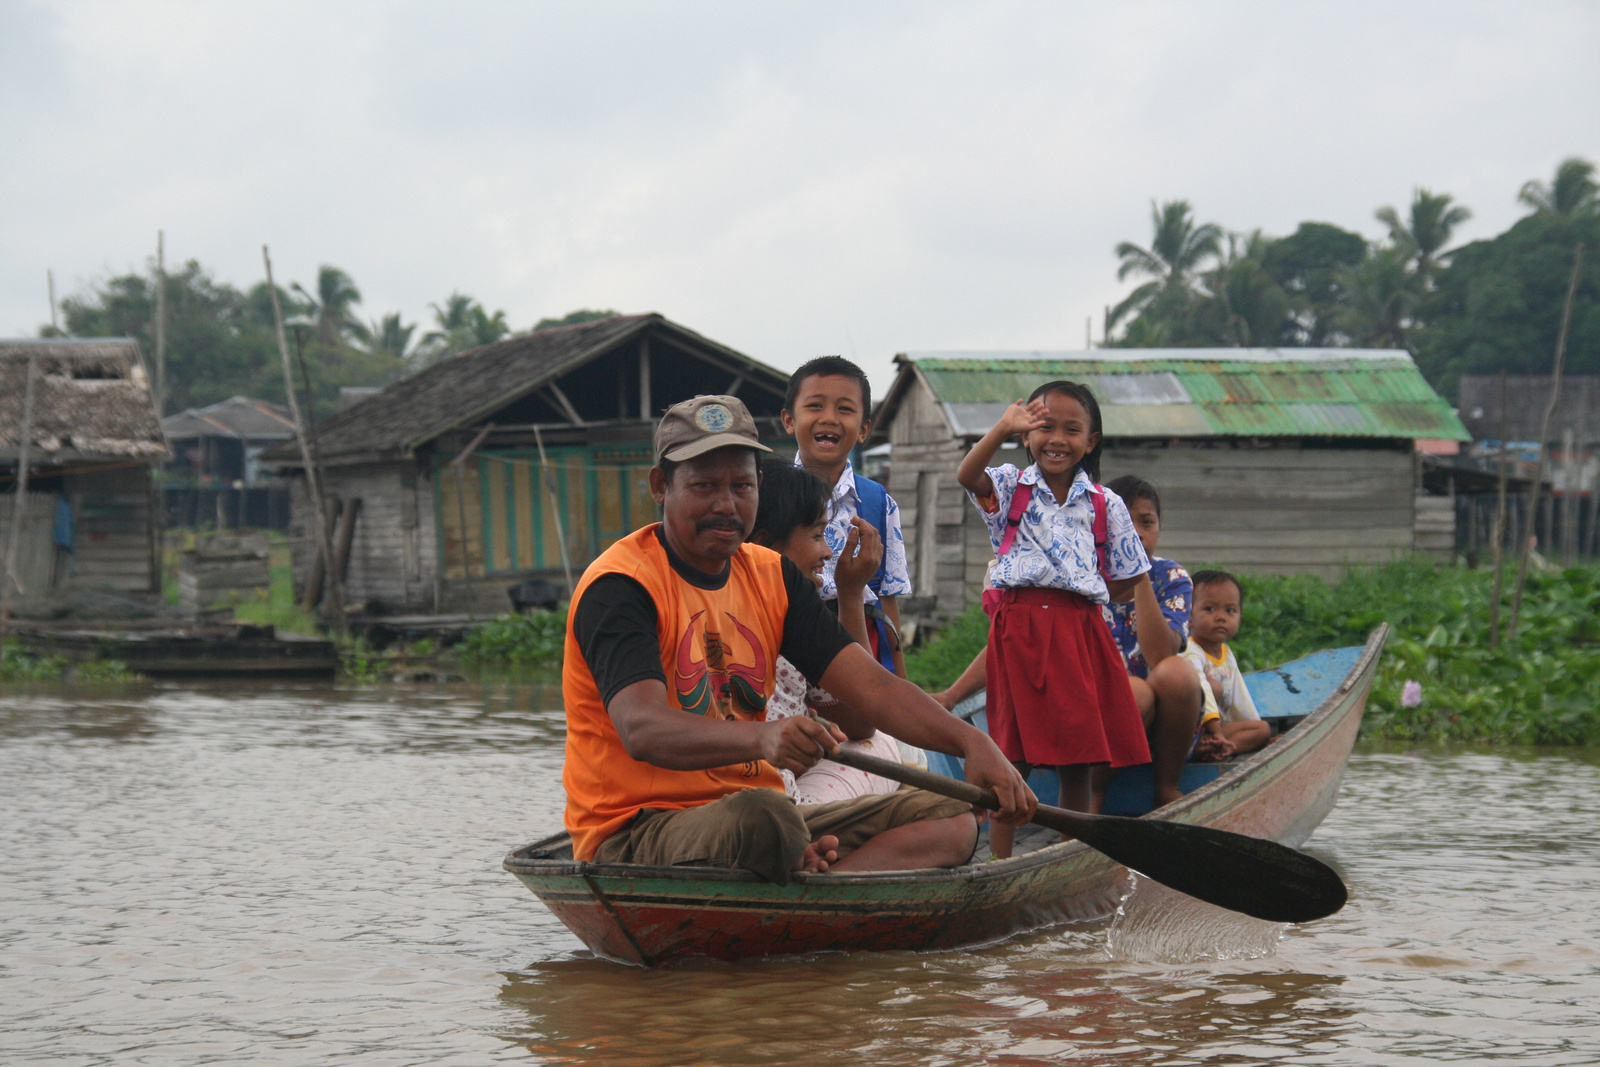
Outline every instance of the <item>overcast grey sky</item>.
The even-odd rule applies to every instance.
[[[655,312],[786,369],[819,352],[854,354],[885,385],[891,354],[907,349],[1081,347],[1085,321],[1121,295],[1112,248],[1120,240],[1149,241],[1151,199],[1189,198],[1202,220],[1284,234],[1308,218],[1379,235],[1374,208],[1405,203],[1416,185],[1452,193],[1476,213],[1461,237],[1491,236],[1517,218],[1516,190],[1573,153],[1600,161],[1600,3],[1283,3],[296,3],[46,3],[0,0],[0,334],[31,335],[48,317],[44,272],[53,267],[62,294],[144,264],[164,228],[169,263],[194,258],[241,287],[261,278],[260,244],[270,243],[280,279],[312,282],[318,263],[337,264],[357,280],[369,319],[393,309],[420,320],[454,288],[507,311],[515,327],[586,305]]]

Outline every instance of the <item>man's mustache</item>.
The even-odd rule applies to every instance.
[[[745,526],[737,520],[721,518],[708,518],[700,520],[696,523],[696,532],[701,532],[713,529],[724,529],[738,532],[742,534]]]

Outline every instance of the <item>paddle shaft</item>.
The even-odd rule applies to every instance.
[[[1348,896],[1340,875],[1321,861],[1282,844],[1205,826],[1160,820],[1088,814],[1040,804],[1032,821],[1073,837],[1116,862],[1169,887],[1203,901],[1269,921],[1301,923],[1324,917],[1341,909]],[[972,784],[843,748],[829,759],[857,769],[996,811],[1000,805],[995,793]]]
[[[961,800],[989,810],[997,810],[1002,806],[995,793],[964,781],[947,777],[920,768],[885,760],[860,751],[841,748],[838,754],[826,758],[850,767],[904,784]],[[1032,822],[1075,837],[1084,837],[1093,821],[1101,817],[1052,806],[1039,804]]]

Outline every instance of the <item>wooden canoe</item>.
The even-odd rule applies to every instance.
[[[953,869],[798,876],[789,886],[777,886],[746,871],[576,862],[564,832],[509,852],[502,865],[519,879],[599,957],[646,967],[693,955],[725,959],[793,953],[868,950],[943,950],[979,946],[1056,924],[1110,916],[1127,886],[1126,869],[1077,842],[1051,844],[1003,861],[980,862]],[[1247,678],[1263,717],[1293,725],[1264,750],[1223,766],[1214,779],[1147,817],[1202,824],[1294,845],[1302,844],[1332,808],[1387,634],[1383,625],[1362,646],[1328,650]]]

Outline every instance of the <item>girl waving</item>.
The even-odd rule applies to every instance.
[[[1026,402],[1014,402],[960,463],[957,477],[983,515],[998,558],[991,574],[995,589],[985,601],[992,618],[986,657],[988,730],[1004,754],[1025,776],[1033,765],[1057,767],[1063,807],[1097,812],[1112,768],[1148,762],[1150,754],[1128,676],[1100,607],[1114,597],[1150,598],[1152,616],[1159,618],[1147,575],[1150,565],[1122,499],[1098,485],[1102,419],[1097,401],[1087,386],[1056,380],[1037,388]],[[1015,465],[987,466],[1006,439],[1015,432],[1034,462],[1022,472]],[[1011,853],[1011,827],[993,824],[990,842],[997,858]]]

